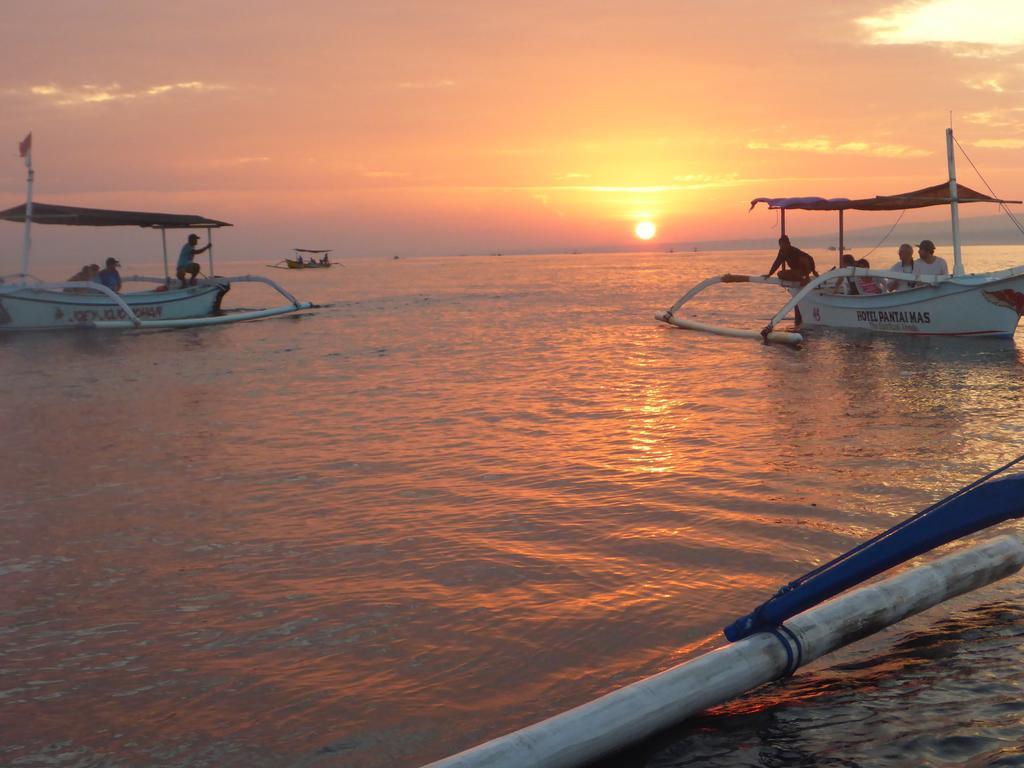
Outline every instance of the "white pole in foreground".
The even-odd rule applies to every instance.
[[[779,634],[759,633],[608,694],[589,703],[433,764],[426,768],[569,768],[586,764],[779,677],[801,665],[953,597],[963,594],[1015,573],[1024,565],[1024,542],[1013,536],[1002,536],[874,584],[846,593],[790,619]]]

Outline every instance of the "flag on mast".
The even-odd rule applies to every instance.
[[[26,167],[31,165],[31,152],[32,136],[31,132],[19,143],[19,152],[21,157],[25,158]]]

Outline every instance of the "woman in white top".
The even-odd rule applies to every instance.
[[[890,268],[889,271],[897,272],[901,272],[905,274],[914,274],[913,246],[909,244],[905,243],[900,245],[898,252],[899,257],[899,261]],[[887,287],[889,291],[896,291],[905,290],[914,286],[914,282],[892,279],[887,281]]]

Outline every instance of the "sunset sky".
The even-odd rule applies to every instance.
[[[766,2],[668,0],[342,1],[63,2],[14,4],[5,10],[0,73],[0,207],[24,200],[24,169],[17,155],[18,140],[33,131],[37,201],[202,214],[235,223],[234,246],[273,251],[295,246],[335,247],[342,256],[570,249],[621,244],[640,247],[633,228],[642,219],[657,224],[656,244],[771,235],[775,214],[746,209],[754,196],[815,195],[849,197],[902,192],[945,178],[944,131],[952,114],[958,136],[999,196],[1019,198],[1024,194],[1024,10],[1021,0],[930,0],[894,4],[875,0]],[[0,228],[0,272],[11,271],[20,248],[20,229],[7,223]],[[966,163],[960,164],[961,182],[981,186]],[[807,231],[830,229],[832,221],[806,220]],[[865,217],[858,224],[885,224],[893,216]]]

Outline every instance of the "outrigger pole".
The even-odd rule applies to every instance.
[[[655,313],[655,319],[662,321],[680,328],[709,332],[714,334],[739,338],[761,339],[765,341],[796,345],[804,341],[801,334],[793,332],[774,331],[774,320],[767,332],[748,329],[729,328],[698,322],[675,314],[682,306],[703,290],[719,283],[733,283],[744,282],[782,285],[778,278],[773,277],[738,275],[726,274],[704,280],[685,294],[669,309]]]
[[[763,621],[744,627],[744,638],[566,712],[435,763],[427,768],[572,768],[586,764],[650,736],[696,714],[771,681],[792,675],[800,666],[938,604],[1016,573],[1024,564],[1024,541],[1006,534],[865,587],[861,587],[786,618],[752,613]],[[962,534],[962,524],[974,530],[1024,513],[1024,474],[965,489],[910,520],[932,519],[931,547],[938,537],[947,542]],[[869,545],[881,540],[883,549],[890,549],[890,538],[914,539],[922,530],[898,526],[850,553],[864,558]],[[929,515],[942,511],[947,519],[938,521]]]

